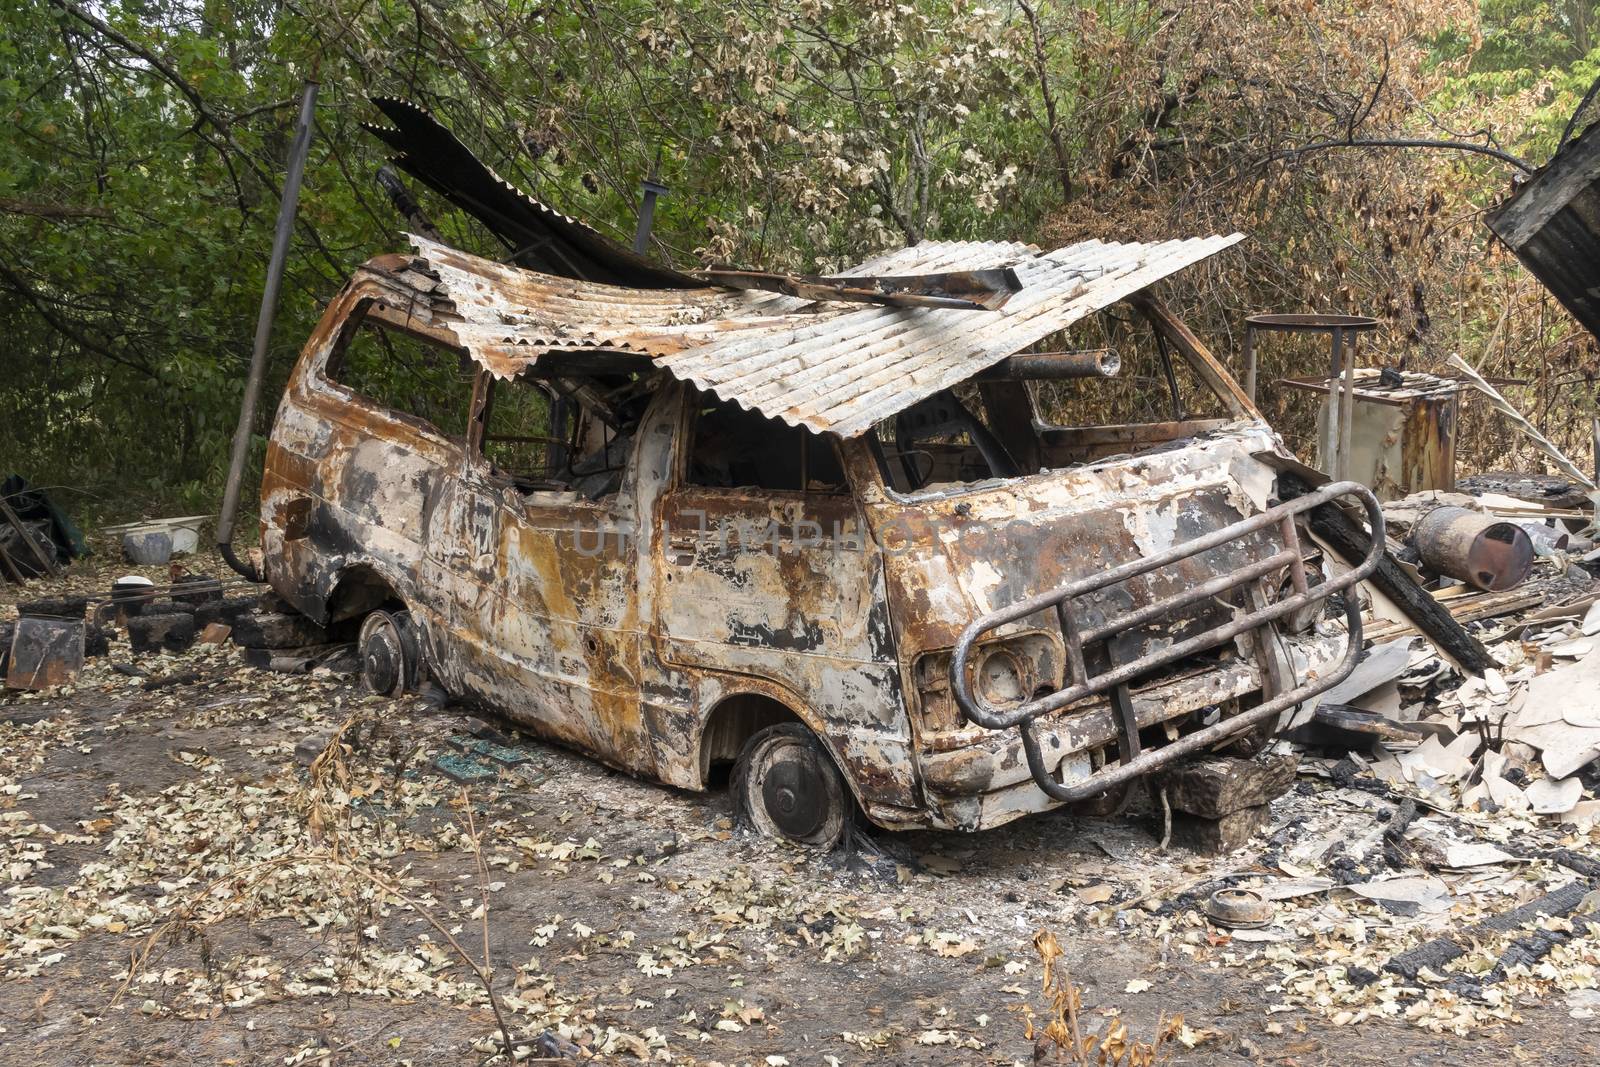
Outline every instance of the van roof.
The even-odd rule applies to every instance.
[[[1011,267],[1023,287],[996,310],[884,306],[808,299],[770,292],[721,288],[645,289],[587,282],[498,263],[413,235],[418,256],[411,266],[436,281],[428,297],[450,307],[443,322],[470,356],[499,378],[513,378],[553,349],[592,349],[635,353],[649,358],[667,372],[727,401],[789,424],[852,438],[919,401],[972,376],[1083,318],[1244,239],[1237,234],[1146,243],[1080,242],[1045,254],[1032,245],[1008,242],[925,242],[871,259],[840,276],[908,275]]]

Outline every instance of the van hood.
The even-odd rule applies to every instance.
[[[1138,558],[1148,557],[1266,509],[1275,493],[1276,472],[1257,453],[1287,454],[1276,434],[1261,421],[1248,419],[1156,451],[1015,479],[989,481],[897,498],[886,495],[867,502],[867,520],[882,551],[892,618],[903,656],[953,646],[962,630],[982,614]],[[1266,530],[1075,600],[1081,625],[1094,626],[1282,548],[1279,531]],[[1111,652],[1121,661],[1218,624],[1232,615],[1230,606],[1213,600],[1111,640]],[[1015,629],[1058,629],[1054,616],[1044,612],[1015,624]]]

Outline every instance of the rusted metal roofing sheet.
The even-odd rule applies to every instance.
[[[784,422],[851,438],[939,390],[950,387],[1081,319],[1243,239],[1237,234],[1149,243],[1083,242],[1045,254],[1023,243],[928,242],[877,257],[842,275],[915,274],[1008,267],[1015,269],[1023,287],[996,311],[889,307],[809,301],[773,293],[715,289],[645,290],[583,282],[502,265],[414,236],[416,249],[441,280],[442,294],[461,320],[450,325],[470,354],[499,378],[514,377],[551,348],[589,348],[636,352],[650,356],[669,373],[717,396]]]

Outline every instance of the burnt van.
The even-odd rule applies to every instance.
[[[1134,782],[1186,755],[1260,742],[1285,712],[1344,678],[1361,646],[1355,584],[1378,560],[1327,560],[1303,530],[1309,509],[1351,507],[1381,532],[1378,504],[1359,484],[1337,482],[1291,497],[1279,484],[1294,459],[1220,362],[1150,289],[1156,282],[1233,244],[1238,236],[1147,243],[1084,242],[1048,253],[1016,243],[929,242],[883,256],[813,290],[702,280],[685,287],[636,287],[524,269],[414,237],[414,252],[371,259],[330,304],[294,368],[272,428],[260,504],[265,575],[277,593],[317,622],[359,624],[364,685],[397,696],[426,676],[450,693],[491,707],[532,732],[629,773],[691,791],[730,785],[739,809],[764,833],[809,846],[832,846],[857,810],[878,827],[984,829],[1060,805],[1116,798]],[[1016,285],[1003,302],[828,299],[830,286],[977,271],[1011,271]],[[1040,352],[1069,333],[1105,344]]]

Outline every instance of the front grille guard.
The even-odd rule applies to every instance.
[[[974,724],[995,730],[1019,727],[1030,771],[1039,788],[1054,799],[1066,802],[1088,799],[1241,732],[1336,685],[1353,671],[1362,645],[1359,605],[1354,595],[1343,600],[1349,638],[1344,656],[1334,671],[1276,695],[1254,708],[1141,754],[1128,684],[1138,677],[1272,623],[1355,585],[1373,573],[1385,549],[1383,514],[1377,499],[1363,484],[1342,480],[1153,556],[1141,558],[983,615],[962,632],[949,664],[952,693],[964,716]],[[1067,653],[1067,686],[1018,705],[997,708],[974,691],[968,667],[974,645],[989,631],[1052,607],[1056,610]],[[1080,628],[1071,603],[1074,598],[1162,568],[1274,525],[1280,529],[1285,548],[1263,559],[1211,579],[1097,627]],[[1254,609],[1220,626],[1089,677],[1083,659],[1084,646],[1191,604],[1262,579],[1287,568],[1294,593],[1268,604],[1264,592],[1251,590]],[[1038,718],[1092,695],[1109,691],[1118,729],[1121,761],[1068,786],[1060,783],[1046,766],[1036,730]],[[1365,558],[1352,570],[1308,588],[1294,517],[1343,496],[1355,496],[1366,509],[1372,540]],[[1271,675],[1270,664],[1263,663],[1263,679]]]

